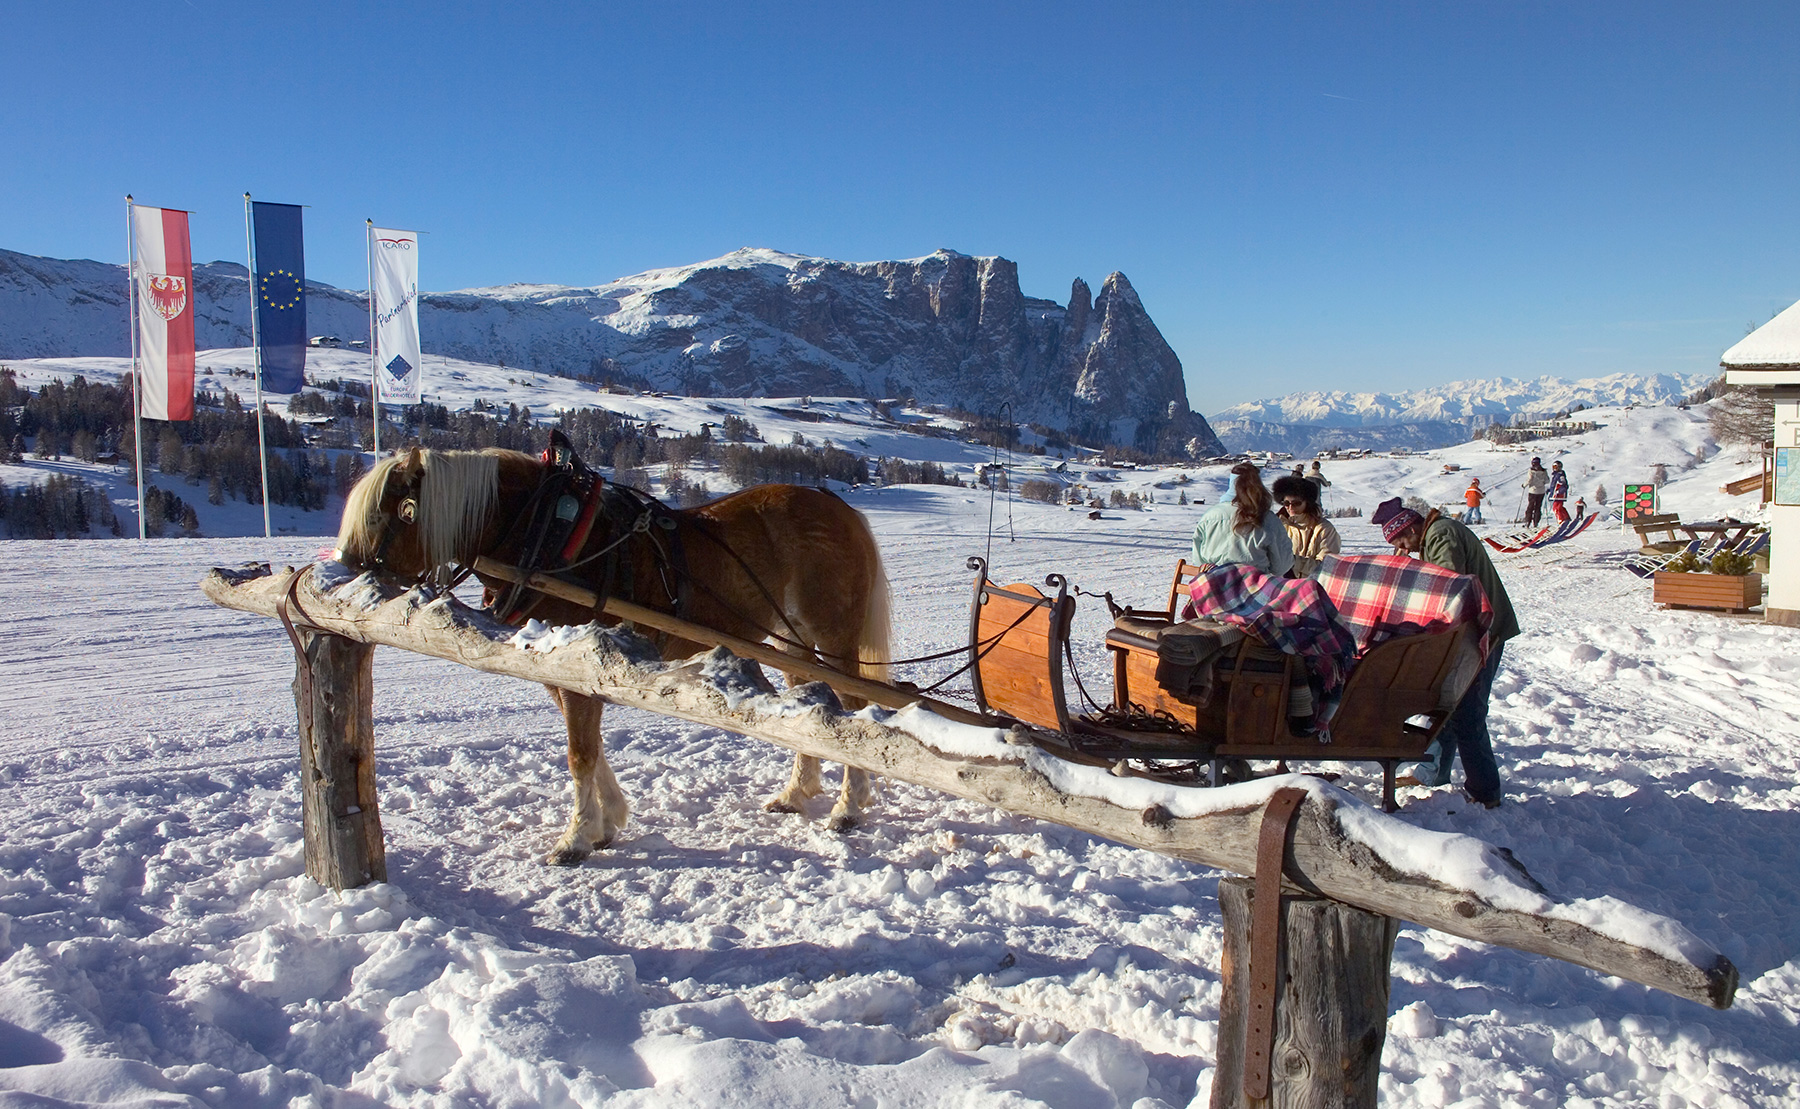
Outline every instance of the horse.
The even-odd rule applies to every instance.
[[[773,641],[784,654],[814,655],[848,674],[885,681],[890,657],[889,587],[876,541],[863,515],[829,492],[799,485],[757,485],[697,507],[676,510],[618,485],[584,511],[591,525],[561,575],[744,640]],[[452,451],[415,448],[377,463],[348,493],[335,558],[354,569],[443,584],[484,555],[512,567],[531,555],[526,523],[550,479],[557,436],[543,458],[508,450]],[[602,699],[547,686],[565,722],[575,798],[567,829],[544,858],[551,865],[572,866],[613,841],[628,821],[629,804],[606,760],[602,745]],[[796,754],[789,780],[763,807],[770,812],[795,813],[823,790],[818,757]],[[840,794],[826,821],[831,831],[844,832],[858,825],[873,797],[868,771],[846,766]],[[580,604],[531,592],[518,600],[529,615],[553,624],[617,623]],[[664,637],[658,646],[665,659],[682,659],[705,649],[702,644]],[[476,572],[491,599],[516,589],[511,583]],[[845,695],[844,707],[854,710],[865,702]]]

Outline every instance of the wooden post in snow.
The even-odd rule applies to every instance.
[[[1224,936],[1219,1034],[1211,1100],[1211,1109],[1375,1109],[1388,1011],[1391,957],[1399,921],[1321,897],[1281,895],[1279,951],[1274,969],[1276,1002],[1267,1098],[1248,1095],[1244,1079],[1253,1045],[1249,1033],[1252,986],[1251,923],[1255,892],[1250,879],[1226,878],[1218,885]]]
[[[378,813],[374,750],[372,645],[324,632],[297,631],[295,694],[300,745],[306,870],[310,878],[333,889],[342,890],[387,879],[383,835]]]

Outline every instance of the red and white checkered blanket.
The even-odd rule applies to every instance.
[[[1337,619],[1354,638],[1357,657],[1377,644],[1395,636],[1434,632],[1472,620],[1482,631],[1479,647],[1484,659],[1489,648],[1487,633],[1494,615],[1484,592],[1476,579],[1403,555],[1326,557],[1317,581],[1334,605]]]

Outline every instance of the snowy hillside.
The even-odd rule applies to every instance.
[[[1423,389],[1385,393],[1326,391],[1299,392],[1276,398],[1242,404],[1211,414],[1214,419],[1246,419],[1275,423],[1351,427],[1442,421],[1508,422],[1512,416],[1543,417],[1581,405],[1589,407],[1676,403],[1717,377],[1717,373],[1690,375],[1656,374],[1648,375],[1620,374],[1573,380],[1551,376],[1529,379],[1499,378],[1458,381]]]
[[[1449,445],[1469,438],[1473,431],[1492,423],[1510,423],[1515,417],[1542,418],[1579,407],[1675,404],[1718,377],[1717,373],[1686,375],[1660,374],[1620,374],[1573,380],[1549,376],[1533,379],[1494,378],[1460,381],[1424,389],[1387,393],[1310,391],[1236,405],[1208,416],[1215,430],[1232,450],[1280,450],[1298,453],[1335,446],[1346,449],[1406,447],[1415,449]]]
[[[1718,487],[1747,473],[1749,455],[1735,448],[1721,451],[1708,430],[1705,409],[1642,405],[1635,408],[1595,408],[1582,415],[1600,425],[1594,432],[1510,448],[1472,441],[1434,450],[1324,464],[1335,486],[1327,493],[1328,507],[1358,506],[1366,513],[1387,495],[1416,495],[1444,505],[1457,505],[1470,476],[1479,476],[1494,496],[1489,513],[1503,523],[1518,512],[1518,482],[1531,454],[1564,460],[1575,491],[1594,503],[1597,486],[1615,503],[1625,484],[1649,481],[1653,465],[1666,465],[1671,479],[1662,503],[1690,519],[1756,510],[1752,498],[1725,497]],[[995,460],[993,449],[957,437],[958,421],[914,409],[897,409],[892,420],[880,418],[866,401],[850,398],[692,398],[650,394],[616,395],[567,378],[431,356],[426,365],[426,400],[460,410],[482,403],[526,405],[540,418],[552,418],[559,409],[597,405],[682,435],[737,415],[758,427],[767,443],[830,443],[865,456],[935,462],[974,485],[979,469]],[[1064,461],[1054,452],[1046,456],[1014,455],[1014,483],[1033,479],[1080,486],[1110,503],[1113,491],[1150,499],[1158,513],[1198,511],[1174,501],[1215,502],[1227,483],[1225,466],[1190,466],[1114,470],[1096,466],[1086,452]],[[135,535],[134,490],[124,469],[27,458],[20,466],[0,466],[0,480],[11,484],[39,480],[49,473],[80,473],[109,488],[126,532]],[[8,360],[21,384],[36,389],[56,377],[116,381],[128,365],[124,358]],[[236,392],[249,407],[255,398],[249,350],[201,351],[199,387],[217,392]],[[224,506],[197,505],[203,534],[211,536],[261,534],[261,508],[230,500]],[[367,356],[344,350],[320,350],[310,354],[311,379],[367,378]],[[320,535],[334,529],[336,499],[321,514],[274,506],[274,527],[283,531]],[[159,473],[154,479],[191,501],[198,490]],[[696,475],[717,492],[727,487],[717,474]],[[1446,476],[1446,463],[1463,468]]]
[[[591,287],[522,284],[421,295],[420,334],[426,353],[600,381],[608,378],[690,395],[906,397],[987,412],[1009,403],[1015,417],[1126,445],[1206,456],[1221,452],[1204,419],[1190,409],[1182,367],[1123,274],[1109,274],[1096,294],[1076,278],[1066,304],[1023,295],[1016,264],[1002,257],[975,258],[945,249],[917,259],[856,264],[750,247],[704,263],[654,270]],[[0,252],[0,358],[121,355],[128,353],[124,267]],[[195,270],[196,340],[201,349],[248,345],[249,305],[243,267],[216,261]],[[367,337],[366,302],[360,294],[309,282],[307,311],[310,334]]]

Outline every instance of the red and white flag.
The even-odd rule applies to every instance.
[[[140,412],[144,418],[188,421],[193,415],[195,356],[192,267],[187,212],[134,205],[131,210],[135,265],[133,277],[137,300]]]

